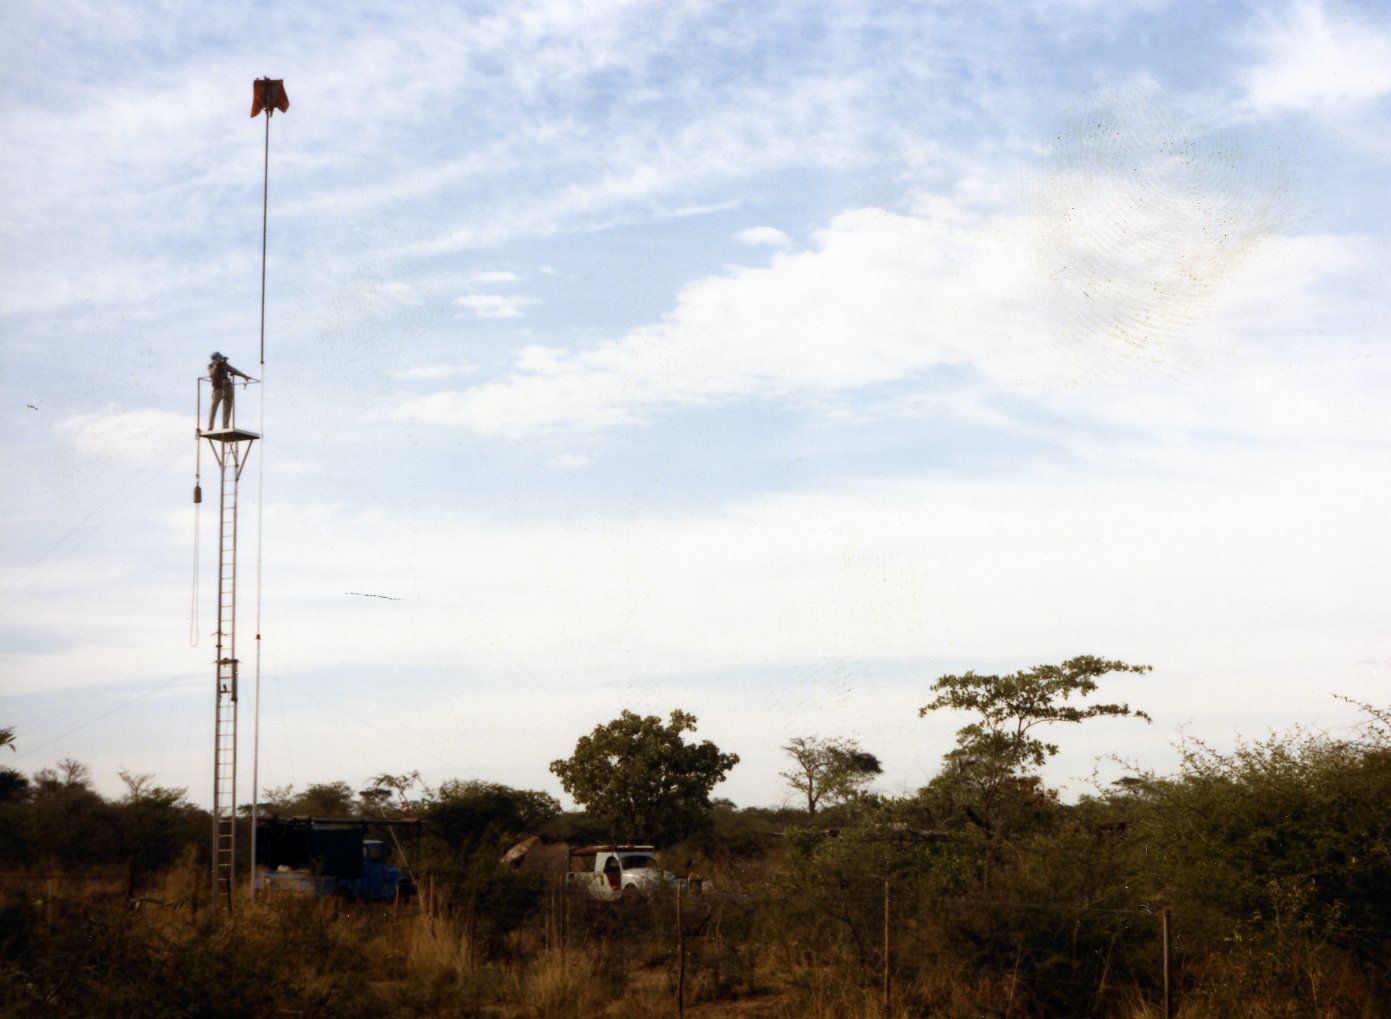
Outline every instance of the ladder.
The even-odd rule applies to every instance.
[[[237,485],[242,465],[242,449],[239,440],[212,443],[220,466],[218,598],[216,644],[215,744],[212,821],[212,889],[215,900],[231,911],[236,868],[236,827],[238,663],[236,654]]]

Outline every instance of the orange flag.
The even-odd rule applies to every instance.
[[[250,116],[254,118],[265,109],[268,117],[273,115],[274,110],[289,111],[289,100],[282,80],[256,79],[253,85],[253,100]]]

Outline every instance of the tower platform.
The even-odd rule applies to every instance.
[[[261,439],[260,434],[244,429],[233,427],[228,428],[209,430],[199,430],[199,437],[214,442],[236,442]]]

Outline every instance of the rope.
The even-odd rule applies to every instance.
[[[195,502],[193,533],[192,575],[189,632],[189,647],[197,647],[199,643],[199,617],[200,603],[199,599],[200,563],[200,521],[201,505]]]
[[[200,530],[201,508],[201,440],[196,432],[195,437],[195,492],[193,532],[192,576],[190,610],[189,647],[197,647],[199,642],[200,586]],[[196,404],[196,426],[201,429],[201,378],[196,384],[197,397]]]

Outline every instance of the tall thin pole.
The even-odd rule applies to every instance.
[[[1163,976],[1163,1016],[1167,1019],[1173,1019],[1173,1000],[1171,978],[1172,959],[1171,954],[1171,909],[1167,907],[1162,912],[1162,937],[1163,945],[1162,954]]]
[[[255,892],[257,857],[256,833],[259,820],[259,738],[262,636],[261,631],[261,567],[262,563],[263,515],[261,511],[264,482],[264,450],[258,468],[258,489],[256,611],[256,645],[253,721],[252,799],[249,869],[250,890],[253,896]],[[265,111],[265,133],[263,159],[263,230],[260,315],[260,377],[264,386],[266,377],[265,366],[265,316],[268,216],[268,167],[271,108]],[[260,403],[260,432],[264,436],[265,393],[262,388]]]
[[[882,1014],[886,1019],[890,1016],[891,1000],[890,937],[891,933],[890,916],[890,882],[886,879],[883,885],[883,916],[882,949]]]
[[[675,898],[678,964],[677,985],[677,1017],[684,1016],[685,982],[685,947],[683,913],[683,888],[679,882],[676,886],[676,894]]]
[[[565,882],[564,875],[560,875],[558,881],[560,901],[559,932],[560,954],[562,969],[566,969],[567,961],[567,954],[568,922],[569,904],[568,887]]]
[[[264,368],[265,360],[265,309],[268,211],[268,162],[271,109],[265,110],[265,137],[263,167],[263,234],[261,288],[260,331],[260,363]]]

